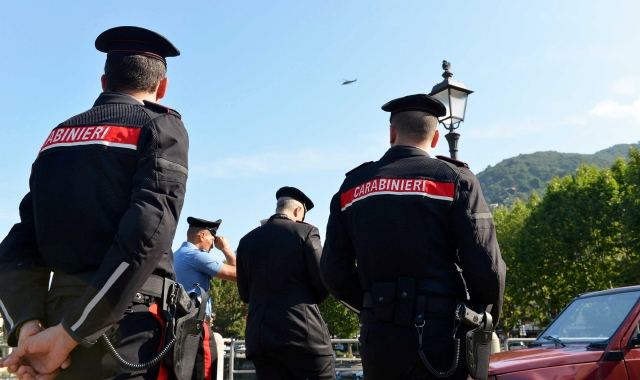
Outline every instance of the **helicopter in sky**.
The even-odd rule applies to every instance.
[[[343,85],[347,85],[353,83],[357,81],[357,78],[353,80],[346,80],[346,78],[342,84]]]

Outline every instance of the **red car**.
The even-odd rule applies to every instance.
[[[640,379],[640,301],[640,285],[582,294],[574,299],[527,349],[498,353],[491,356],[489,379],[496,380],[574,380],[611,380]]]

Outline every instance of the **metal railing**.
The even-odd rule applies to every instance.
[[[246,342],[243,340],[230,341],[229,372],[229,380],[234,380],[234,374],[250,374],[255,373],[255,369],[247,370],[235,370],[235,365],[234,361],[235,357],[235,346],[239,344],[243,344]],[[359,339],[331,339],[331,344],[341,343],[354,344],[359,344]],[[348,370],[351,368],[343,367],[335,368],[336,371],[343,370]]]
[[[509,351],[509,343],[514,342],[532,342],[536,340],[536,338],[506,338],[504,342],[504,351]]]

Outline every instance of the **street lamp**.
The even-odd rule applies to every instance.
[[[454,131],[464,119],[466,110],[467,96],[474,92],[470,90],[462,83],[452,79],[453,74],[449,71],[451,64],[445,60],[441,66],[445,71],[441,76],[445,79],[440,83],[435,85],[429,95],[437,99],[443,103],[446,108],[447,112],[445,116],[439,118],[439,120],[449,132],[445,137],[449,144],[451,158],[455,159],[459,158],[457,154],[458,150],[457,145],[460,134]]]

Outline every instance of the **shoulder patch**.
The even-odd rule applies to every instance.
[[[469,169],[469,167],[467,163],[461,161],[442,155],[437,155],[436,158],[441,160],[446,161],[455,165],[459,167],[464,167],[468,169]]]
[[[352,169],[346,173],[345,172],[345,176],[348,176],[360,168],[369,164],[373,163],[375,161],[369,161],[364,163]]]
[[[145,99],[144,103],[145,107],[150,109],[156,112],[162,113],[169,114],[180,119],[181,119],[181,115],[175,110],[167,107],[158,103],[147,101]]]

